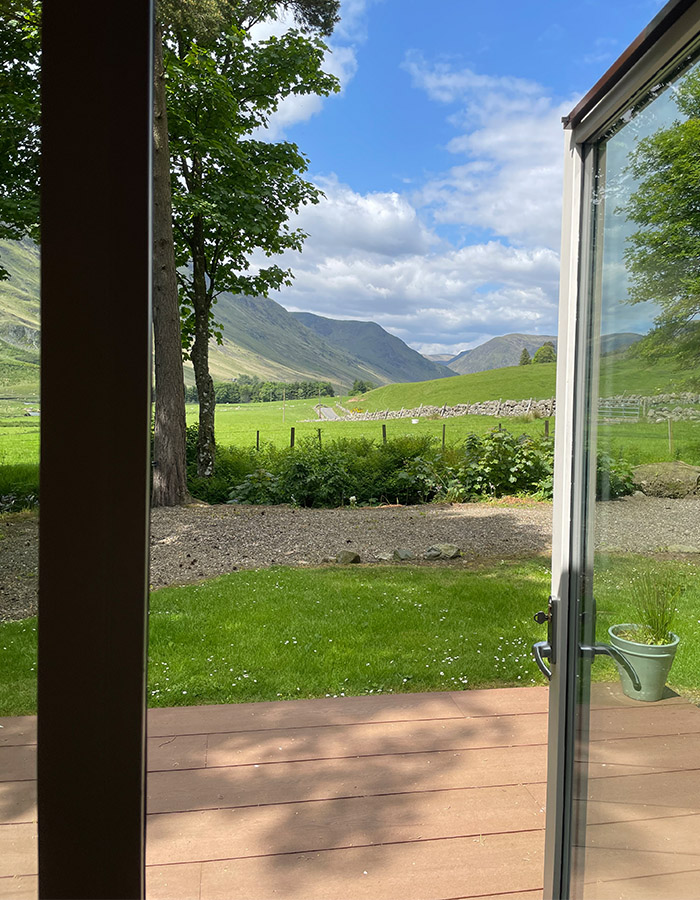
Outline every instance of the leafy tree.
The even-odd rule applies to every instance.
[[[551,363],[556,361],[556,353],[553,342],[547,341],[536,351],[532,359],[532,363]]]
[[[39,162],[40,146],[39,123],[40,104],[38,75],[40,62],[40,3],[36,0],[4,0],[0,23],[0,150],[0,239],[18,240],[26,236],[37,240],[39,235]],[[0,264],[0,281],[9,278],[7,270]]]
[[[695,369],[700,355],[700,271],[697,262],[700,257],[700,129],[700,72],[694,70],[678,84],[675,100],[679,110],[685,117],[641,140],[633,153],[627,171],[639,182],[636,189],[622,210],[640,229],[629,237],[625,258],[629,279],[628,303],[654,301],[662,308],[655,320],[655,327],[639,346],[639,352],[651,356],[669,356]]]
[[[530,354],[525,346],[522,351],[519,362],[519,366],[530,365],[532,361]]]
[[[210,39],[166,43],[165,51],[172,179],[174,236],[179,278],[183,344],[194,366],[199,399],[198,475],[207,476],[213,474],[215,392],[209,370],[209,340],[213,334],[220,342],[222,333],[215,323],[213,307],[221,291],[262,295],[291,281],[291,272],[275,264],[250,271],[250,255],[257,249],[269,257],[289,249],[300,250],[306,234],[288,226],[289,214],[305,204],[318,202],[321,192],[301,177],[309,162],[292,142],[268,143],[250,136],[266,124],[285,96],[313,93],[325,95],[337,89],[337,80],[320,69],[325,48],[320,39],[290,28],[284,35],[256,43],[238,21],[227,20],[223,29]],[[275,3],[247,4],[248,8],[274,13]]]
[[[377,386],[372,382],[367,380],[357,379],[352,384],[351,393],[364,393],[372,390]]]

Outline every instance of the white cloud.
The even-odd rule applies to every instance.
[[[435,236],[423,223],[406,198],[394,193],[359,194],[331,178],[321,184],[327,196],[318,206],[304,208],[295,222],[310,233],[302,254],[289,254],[282,262],[294,269],[294,284],[275,297],[288,309],[309,311],[325,316],[375,321],[413,346],[463,349],[497,334],[520,331],[550,333],[555,324],[558,271],[558,255],[548,248],[520,249],[495,240],[456,249]]]
[[[436,222],[485,229],[512,242],[531,247],[559,248],[562,182],[563,137],[560,118],[571,107],[571,101],[555,102],[540,85],[525,79],[480,75],[467,68],[456,70],[443,63],[430,65],[419,55],[409,54],[404,64],[415,84],[438,102],[458,104],[458,109],[449,119],[460,132],[448,143],[447,150],[464,160],[428,182],[415,198],[416,203],[430,210]]]
[[[341,19],[330,38],[325,40],[329,50],[324,54],[323,70],[337,77],[342,93],[357,71],[356,49],[366,38],[366,13],[369,6],[382,0],[342,0],[340,12]],[[260,139],[274,141],[284,139],[287,131],[292,125],[303,122],[320,113],[327,98],[314,95],[298,95],[285,98],[271,118],[266,129],[259,129],[254,136]],[[282,14],[278,19],[265,21],[252,28],[254,38],[261,41],[282,34],[295,24],[290,14]]]

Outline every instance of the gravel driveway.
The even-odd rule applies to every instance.
[[[421,563],[436,566],[465,566],[478,559],[498,559],[547,553],[551,546],[551,504],[515,500],[510,502],[325,510],[295,509],[286,507],[210,506],[154,510],[152,515],[151,556],[151,582],[154,587],[196,581],[239,569],[274,565],[316,565],[343,549],[352,549],[370,564],[380,552],[406,547],[419,557],[433,543],[454,543],[463,550],[463,558],[456,561]],[[700,498],[673,500],[636,496],[597,505],[599,546],[624,552],[684,554],[700,554]],[[22,514],[0,520],[0,621],[23,618],[36,612],[37,516]]]

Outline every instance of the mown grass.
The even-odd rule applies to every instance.
[[[506,561],[476,569],[389,566],[306,569],[277,568],[239,572],[196,585],[158,590],[151,596],[148,694],[151,707],[401,692],[438,691],[544,683],[530,656],[530,644],[544,637],[545,630],[531,620],[535,612],[545,606],[549,588],[548,559]],[[636,556],[600,557],[596,577],[599,640],[605,640],[608,625],[624,620],[633,601],[629,584],[635,572],[652,568],[684,576],[688,587],[680,599],[676,630],[682,637],[669,682],[673,688],[696,695],[700,690],[700,586],[698,565],[685,562],[652,560]],[[0,715],[17,715],[35,712],[36,619],[0,625],[1,668]],[[597,659],[593,675],[598,681],[617,678],[614,668],[606,659]]]

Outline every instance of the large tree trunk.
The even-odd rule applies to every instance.
[[[170,161],[161,28],[157,26],[155,38],[154,77],[153,223],[154,243],[153,274],[153,314],[155,357],[155,416],[152,506],[176,506],[190,501],[186,480],[186,431],[184,385],[178,292],[173,240]]]
[[[197,472],[200,477],[210,477],[214,472],[215,449],[215,409],[216,401],[213,381],[209,371],[209,350],[211,299],[206,283],[204,243],[202,224],[200,218],[196,216],[193,225],[193,303],[195,319],[195,334],[191,352],[191,358],[194,368],[199,404],[199,426],[197,456]]]

